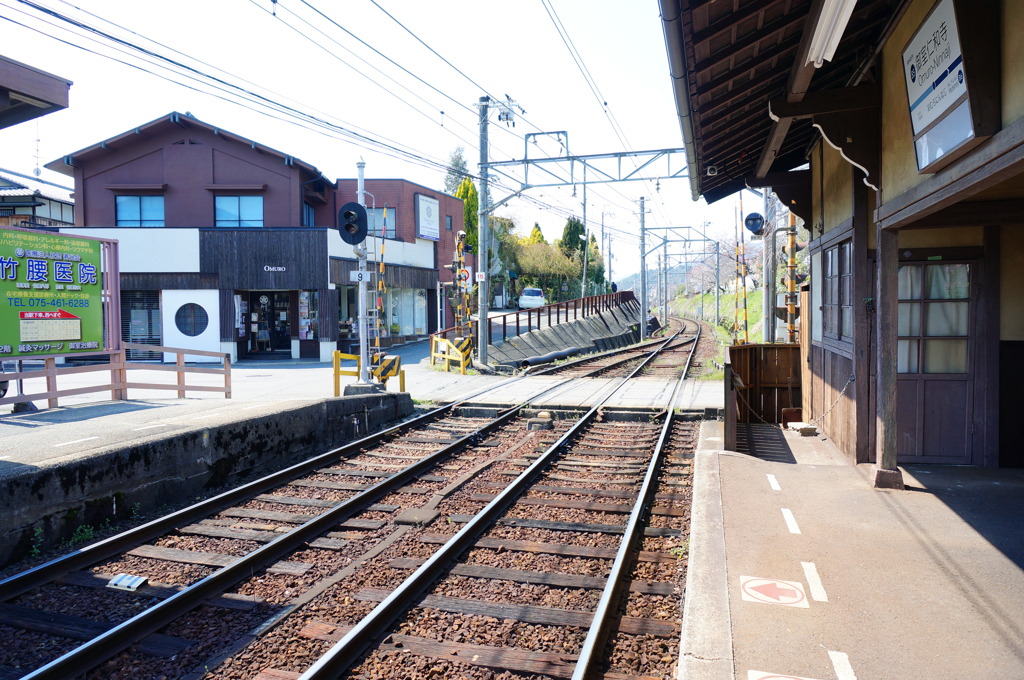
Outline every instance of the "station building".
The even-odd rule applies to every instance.
[[[691,193],[713,202],[746,187],[771,187],[810,229],[810,281],[802,356],[804,421],[821,418],[818,425],[853,462],[894,470],[896,463],[948,463],[990,467],[1023,466],[1020,374],[1024,364],[1024,158],[1024,4],[1014,0],[886,0],[823,2],[696,3],[686,0],[660,0],[681,132],[694,153],[690,158]]]
[[[174,112],[46,164],[48,168],[74,177],[74,226],[59,227],[60,231],[119,239],[122,341],[230,353],[233,359],[313,359],[329,362],[334,349],[348,351],[357,338],[349,321],[357,316],[356,290],[348,274],[358,266],[352,248],[342,241],[337,230],[338,208],[357,199],[356,179],[330,180],[309,163],[185,114]],[[371,258],[385,262],[384,347],[422,337],[453,321],[454,313],[439,294],[439,282],[450,282],[453,274],[442,267],[451,261],[457,231],[464,229],[462,200],[400,179],[365,181],[370,225],[378,225],[376,237],[366,239]],[[139,359],[160,359],[159,353],[131,351]]]

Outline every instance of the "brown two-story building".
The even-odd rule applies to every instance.
[[[129,342],[227,352],[234,358],[306,358],[327,361],[339,344],[345,350],[356,303],[348,272],[355,267],[354,254],[337,233],[337,208],[356,199],[355,180],[330,181],[315,167],[299,159],[184,114],[174,112],[52,162],[47,167],[75,178],[75,232],[115,238],[120,242],[122,337]],[[385,265],[385,346],[437,330],[439,281],[452,278],[447,270],[438,271],[439,252],[447,263],[463,218],[462,200],[399,180],[367,181],[366,190],[376,196],[376,212],[368,195],[372,223],[385,232],[367,240],[372,255],[383,252]],[[440,225],[423,227],[417,220],[416,205],[424,200],[434,205]],[[382,221],[385,201],[389,219],[386,229]]]

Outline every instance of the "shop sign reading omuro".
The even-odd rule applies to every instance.
[[[63,235],[0,229],[0,354],[0,358],[43,356],[103,350],[102,284],[100,242]]]

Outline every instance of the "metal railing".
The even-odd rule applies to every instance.
[[[521,310],[488,318],[488,344],[493,344],[499,333],[502,343],[510,337],[515,337],[540,327],[545,317],[549,326],[580,319],[621,306],[636,299],[632,291],[619,291],[619,292],[569,300],[547,305],[534,309]],[[459,335],[459,327],[450,327],[432,334],[431,338],[453,339]],[[478,337],[478,321],[471,321],[471,336]],[[526,324],[524,330],[523,323],[524,316]]]

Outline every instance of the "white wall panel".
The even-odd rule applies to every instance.
[[[163,290],[161,294],[162,344],[167,347],[199,350],[203,351],[220,352],[221,348],[219,328],[219,290]],[[206,329],[199,336],[190,337],[180,332],[175,323],[175,315],[179,308],[188,303],[194,303],[200,305],[206,311],[209,321]],[[214,357],[191,355],[185,355],[185,362],[219,362],[223,360]],[[176,354],[164,353],[164,362],[176,362]]]
[[[199,229],[131,228],[121,227],[119,228],[77,228],[60,229],[61,233],[115,239],[119,240],[120,272],[125,273],[200,272],[199,245]]]

